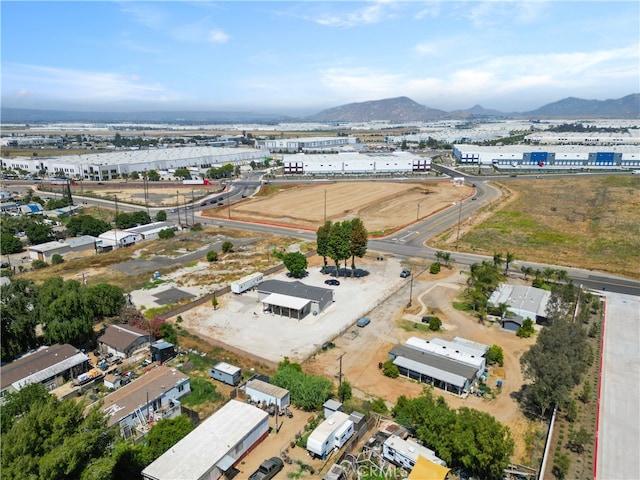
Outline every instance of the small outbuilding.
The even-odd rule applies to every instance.
[[[242,380],[242,373],[240,368],[232,365],[225,362],[219,362],[210,369],[209,372],[210,377],[216,380],[220,381],[229,385],[234,386],[238,385]]]
[[[283,409],[290,405],[290,392],[285,389],[260,380],[254,379],[247,382],[245,389],[245,393],[250,397],[253,402],[267,405],[275,404],[278,409]]]
[[[266,280],[257,287],[259,300],[263,305],[263,310],[284,316],[300,320],[310,313],[317,315],[333,304],[335,291],[321,287],[309,286],[299,281],[289,282],[277,280]]]
[[[175,349],[174,345],[168,342],[160,340],[150,345],[151,358],[153,362],[157,361],[162,364],[176,355]]]
[[[149,344],[154,338],[150,333],[134,326],[126,324],[112,325],[108,326],[103,334],[98,339],[99,350],[104,354],[110,354],[123,358],[129,358],[135,350],[142,348]]]

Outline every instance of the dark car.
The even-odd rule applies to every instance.
[[[326,279],[324,283],[328,285],[339,286],[340,284],[340,282],[338,280],[334,279],[328,279],[327,281]]]
[[[424,323],[429,323],[433,317],[434,316],[423,316],[421,320],[423,324]]]
[[[473,201],[477,200],[477,197],[474,196],[474,198],[473,196],[471,200]]]
[[[209,201],[209,204],[215,204],[217,200],[215,199],[213,199]]]
[[[259,468],[253,473],[249,476],[249,480],[270,480],[278,473],[283,469],[284,465],[283,461],[277,457],[273,457],[269,459],[264,461],[263,461]]]
[[[206,206],[207,204],[207,202],[205,201],[203,202],[202,203],[201,201],[200,206]]]

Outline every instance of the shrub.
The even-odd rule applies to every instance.
[[[437,274],[440,272],[441,268],[441,264],[438,262],[433,262],[435,263],[431,263],[430,268],[429,270],[431,274]]]
[[[372,411],[373,411],[380,414],[386,414],[388,411],[385,401],[382,398],[378,397],[372,402],[371,403],[371,407]]]
[[[51,259],[51,264],[54,265],[58,265],[64,262],[64,261],[63,257],[59,254],[54,254]]]
[[[45,268],[49,266],[50,265],[46,262],[41,260],[33,260],[32,263],[32,268],[35,270],[37,270]]]
[[[175,233],[173,229],[171,228],[167,228],[162,230],[158,233],[159,240],[160,239],[169,239],[175,237]]]
[[[206,257],[207,261],[210,262],[216,262],[218,259],[218,255],[216,251],[212,250],[211,250],[207,252]]]
[[[504,358],[504,354],[503,349],[499,346],[494,344],[490,347],[485,356],[487,364],[497,364],[503,367]]]
[[[234,247],[231,241],[224,241],[221,247],[223,252],[226,253],[230,253],[232,252]]]
[[[442,321],[438,318],[440,317],[433,316],[429,321],[429,329],[432,331],[438,331],[442,325]]]
[[[396,378],[399,376],[399,372],[398,368],[394,363],[393,365],[393,360],[387,360],[383,365],[383,374],[391,378]]]
[[[528,338],[533,335],[535,331],[533,326],[533,322],[530,318],[526,318],[518,329],[516,335],[521,338]]]

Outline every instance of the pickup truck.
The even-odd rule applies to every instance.
[[[259,468],[253,473],[249,476],[249,480],[268,480],[273,478],[277,473],[281,471],[284,465],[283,461],[277,457],[273,457],[264,461],[263,461]]]

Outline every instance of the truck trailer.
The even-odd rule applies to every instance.
[[[182,181],[183,185],[212,185],[211,181],[208,179],[186,179]]]
[[[220,362],[209,370],[210,377],[214,379],[222,382],[232,386],[237,386],[241,382],[242,378],[241,368],[229,364],[225,362]]]
[[[241,278],[231,283],[230,287],[232,292],[238,294],[242,293],[253,288],[258,285],[263,281],[263,275],[260,271]]]

